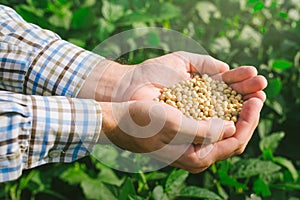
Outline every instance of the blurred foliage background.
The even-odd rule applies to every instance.
[[[300,157],[299,150],[300,136],[298,131],[300,120],[300,0],[214,0],[210,1],[202,0],[110,0],[1,0],[0,3],[12,7],[26,20],[58,33],[62,38],[86,49],[91,50],[102,41],[111,36],[126,30],[139,27],[162,27],[178,31],[197,41],[213,56],[230,64],[232,68],[242,65],[252,65],[257,67],[258,71],[268,79],[269,84],[266,90],[268,99],[262,112],[259,125],[244,154],[216,163],[203,173],[192,175],[185,171],[168,167],[155,172],[131,174],[113,170],[101,164],[94,157],[89,157],[70,164],[51,164],[25,171],[22,177],[18,180],[6,183],[0,185],[0,199],[128,199],[132,200],[147,199],[161,200],[174,199],[284,199],[295,200],[300,199]],[[161,55],[166,52],[146,50],[141,49],[124,55],[119,61],[129,63],[138,63],[148,58]],[[151,44],[160,42],[155,37],[144,42]]]

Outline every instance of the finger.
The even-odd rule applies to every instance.
[[[239,118],[236,124],[236,134],[232,137],[222,141],[215,143],[214,149],[211,152],[210,156],[216,161],[222,160],[236,154],[241,154],[245,148],[252,136],[254,131],[258,124],[261,108],[262,110],[263,103],[260,99],[256,98],[252,98],[245,102]]]
[[[257,98],[253,98],[246,101],[242,110],[238,121],[236,124],[236,132],[234,136],[217,142],[213,145],[213,147],[207,155],[207,156],[200,158],[203,162],[209,163],[210,162],[212,163],[218,161],[223,160],[233,155],[237,154],[241,154],[244,150],[247,144],[251,138],[254,131],[257,126],[260,114],[263,104],[261,100]],[[197,145],[196,150],[198,152],[203,151],[203,147]]]
[[[263,106],[263,102],[261,99],[257,98],[251,98],[246,101],[245,101],[243,105],[243,109],[241,110],[239,118],[236,124],[236,129],[237,129],[236,133],[234,137],[235,137],[244,144],[244,143],[248,142],[251,137],[251,136],[258,124],[259,119],[261,110]]]
[[[203,162],[200,160],[194,145],[189,145],[188,147],[176,161],[171,164],[172,166],[181,168],[191,172],[192,173],[198,173],[205,170],[206,169],[211,165],[211,162]]]
[[[198,122],[199,126],[199,128],[196,136],[193,142],[195,144],[207,144],[214,143],[222,139],[227,138],[233,136],[236,130],[235,127],[234,123],[231,121],[223,120],[219,118],[214,118],[212,119]]]
[[[237,123],[237,130],[235,135],[226,139],[217,142],[213,144],[204,145],[200,145],[190,146],[182,155],[178,160],[171,165],[177,166],[187,170],[193,173],[197,173],[202,171],[209,167],[211,164],[221,160],[227,159],[229,157],[233,155],[242,153],[246,145],[249,141],[257,125],[259,117],[259,114],[263,104],[261,100],[257,98],[253,98],[245,102],[245,106],[242,111],[239,121]]]
[[[168,143],[177,144],[181,144],[185,143],[192,144],[190,143],[199,144],[206,144],[213,143],[222,139],[233,136],[235,132],[235,126],[233,122],[220,119],[221,118],[216,118],[208,120],[200,120],[202,121],[192,119],[187,117],[183,115],[182,117],[182,121],[177,134],[175,138],[172,138],[172,141],[167,141]],[[166,125],[172,127],[174,127],[174,125]]]
[[[212,164],[218,160],[216,159],[222,157],[220,156],[216,157],[214,157],[214,153],[215,153],[218,147],[217,148],[215,144],[209,144],[205,145],[201,145],[191,146],[184,152],[180,158],[175,161],[172,165],[173,166],[179,167],[189,171],[192,173],[198,173],[203,171],[209,167]],[[221,152],[223,151],[219,151],[221,156],[224,153]],[[225,159],[228,156],[222,156]],[[229,148],[231,147],[225,146],[225,148]]]
[[[265,92],[261,91],[257,91],[259,92],[249,94],[244,96],[243,99],[246,100],[250,99],[251,98],[257,98],[261,100],[263,103],[266,99],[266,95]]]
[[[222,80],[227,83],[229,84],[243,81],[253,77],[257,75],[257,70],[255,67],[249,66],[242,66],[228,71],[222,74]]]
[[[233,88],[233,89],[240,93],[240,94],[245,95],[257,92],[262,90],[267,86],[267,82],[265,78],[262,76],[258,75],[240,82],[234,83],[229,85]]]
[[[150,100],[161,95],[161,90],[162,86],[159,85],[149,84],[145,86],[137,89],[138,90],[134,91],[131,97],[131,100]]]
[[[158,64],[149,61],[137,67],[133,68],[124,75],[121,78],[115,86],[113,90],[113,100],[118,102],[127,100],[140,99],[143,95],[147,95],[141,99],[152,99],[160,94],[158,88],[171,86],[185,79],[182,75],[178,70],[174,68],[168,67],[168,65]],[[151,89],[156,88],[155,91]]]
[[[208,55],[203,55],[197,54],[181,51],[177,52],[173,54],[179,57],[183,60],[185,61],[187,68],[188,66],[187,70],[190,72],[198,72],[201,74],[207,74],[211,75],[221,73],[229,70],[229,65]]]
[[[178,73],[182,78],[186,79],[190,78],[190,73],[186,70],[189,68],[189,64],[186,63],[183,59],[179,58],[175,54],[171,53],[172,54],[168,54],[158,57],[149,59],[140,64],[139,66],[143,66],[144,65],[148,66],[148,67],[152,65],[156,66],[156,70],[154,71],[159,71],[158,75],[163,75],[165,76],[169,74],[165,72],[163,73],[161,73],[161,69],[165,68],[169,68],[172,69]]]

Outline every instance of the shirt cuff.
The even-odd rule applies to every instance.
[[[50,97],[32,96],[29,105],[32,109],[32,126],[31,135],[27,157],[28,158],[24,168],[32,168],[46,163],[55,162],[71,162],[88,155],[92,151],[94,146],[97,142],[100,135],[102,121],[101,123],[102,117],[100,105],[95,100],[74,99],[63,97]]]

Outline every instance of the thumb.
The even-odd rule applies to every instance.
[[[212,119],[204,121],[199,122],[200,124],[200,128],[195,138],[194,143],[197,144],[201,143],[202,144],[209,144],[214,143],[225,138],[226,138],[230,137],[234,135],[236,130],[234,123],[231,121],[223,120],[219,118],[212,118]],[[204,138],[204,140],[198,140],[198,138]]]
[[[184,117],[182,119],[182,123],[179,132],[179,136],[185,137],[186,138],[182,138],[178,137],[178,139],[188,142],[196,144],[207,144],[214,143],[225,138],[226,138],[230,137],[234,135],[236,130],[233,122],[220,119],[221,118],[215,118],[208,120],[199,121]]]
[[[225,138],[226,138],[230,137],[234,135],[236,130],[235,127],[234,123],[231,121],[223,120],[219,118],[213,118],[213,119],[201,121],[198,122],[199,126],[198,130],[193,141],[194,144],[209,144],[214,143]]]
[[[180,52],[176,52],[173,54],[179,57],[185,62],[186,62],[186,66],[188,66],[191,68],[187,70],[193,72],[198,72],[201,74],[208,74],[212,75],[227,71],[229,70],[229,65],[208,55],[198,54],[182,51],[178,51]]]

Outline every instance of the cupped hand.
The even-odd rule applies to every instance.
[[[202,74],[207,74],[212,75],[222,73],[229,70],[229,66],[225,63],[214,58],[208,55],[202,55],[181,51],[172,53],[159,57],[150,59],[143,62],[134,67],[124,75],[117,85],[113,96],[112,101],[136,100],[147,99],[152,99],[155,97],[159,96],[161,88],[171,86],[183,80],[191,78],[191,73],[196,72]]]
[[[208,144],[217,142],[226,138],[232,137],[235,132],[235,127],[233,122],[225,121],[217,119],[209,121],[199,121],[186,117],[178,110],[166,104],[147,100],[138,100],[140,101],[121,102],[123,103],[100,102],[102,110],[103,118],[102,135],[101,133],[99,143],[111,142],[119,147],[133,152],[146,153],[159,160],[171,162],[169,164],[174,162],[183,155],[192,143],[203,144]],[[181,164],[188,166],[185,162]]]
[[[267,86],[267,80],[262,76],[257,76],[257,72],[255,68],[250,66],[243,66],[219,75],[214,78],[220,78],[240,93],[244,95],[244,100],[243,107],[239,116],[238,120],[235,125],[236,129],[236,132],[233,136],[208,145],[190,145],[186,152],[175,162],[171,165],[185,169],[193,173],[198,173],[208,168],[212,164],[218,161],[223,160],[234,155],[243,153],[257,126],[259,121],[261,109],[262,109],[266,96],[262,90]],[[187,167],[186,163],[190,163]]]
[[[168,54],[160,57],[149,59],[137,65],[122,65],[116,62],[108,60],[101,60],[91,74],[86,80],[78,95],[79,98],[92,98],[100,102],[122,102],[131,100],[152,99],[160,94],[160,88],[173,85],[185,79],[190,79],[190,72],[195,72],[204,73],[212,75],[224,72],[230,70],[227,64],[212,57],[207,55],[202,55],[181,51]]]
[[[265,78],[258,75],[254,67],[245,66],[230,70],[228,65],[209,56],[194,54],[186,52],[177,52],[149,60],[135,66],[120,66],[115,63],[108,63],[106,70],[102,74],[103,84],[98,84],[95,97],[100,103],[103,110],[103,130],[108,139],[120,147],[135,152],[149,153],[159,160],[172,162],[172,165],[185,169],[193,173],[201,172],[215,162],[243,152],[257,126],[260,114],[265,98],[263,90],[267,83]],[[234,126],[223,120],[215,121],[216,120],[197,121],[184,117],[179,110],[165,104],[150,101],[159,95],[161,87],[170,86],[184,79],[190,79],[190,72],[197,72],[209,74],[214,78],[222,80],[244,96],[244,104],[238,120]],[[148,126],[151,121],[155,126]]]

